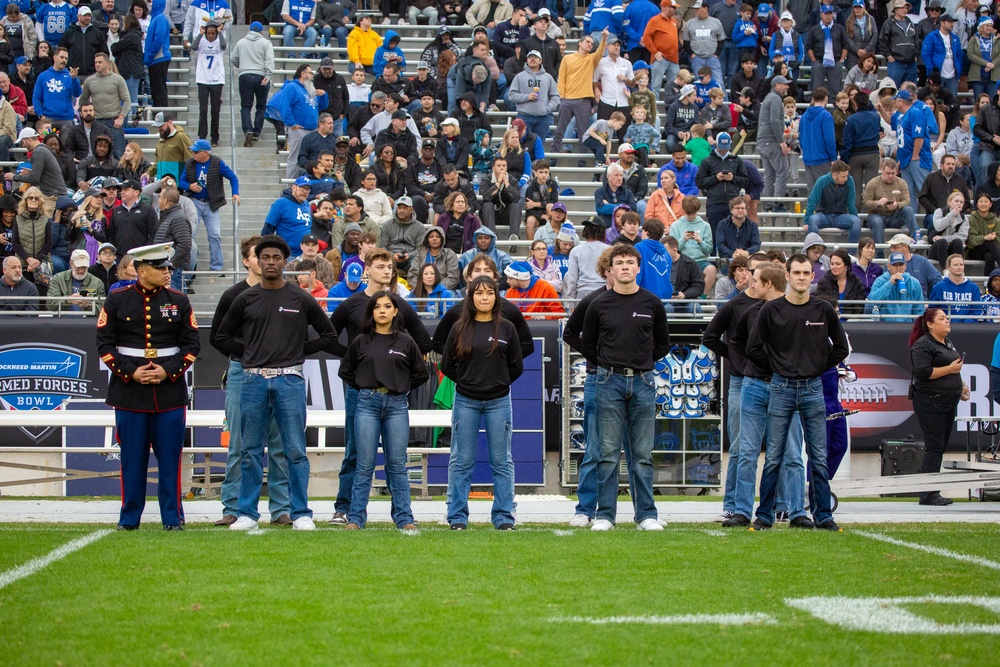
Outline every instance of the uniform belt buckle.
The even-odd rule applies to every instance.
[[[376,391],[381,394],[388,394],[389,392],[388,388],[384,387],[380,387],[376,388]]]
[[[144,357],[147,359],[154,359],[158,358],[158,349],[154,348],[144,348]]]

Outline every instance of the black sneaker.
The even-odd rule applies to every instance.
[[[751,525],[750,519],[738,513],[734,513],[733,515],[725,520],[720,524],[724,527],[746,527]]]
[[[751,528],[755,531],[763,531],[772,529],[772,525],[764,522],[758,518],[753,523]]]
[[[804,515],[791,520],[789,524],[791,528],[804,529],[814,529],[815,525],[813,521]]]
[[[117,525],[117,531],[131,531],[138,530],[139,526],[137,525],[133,526],[121,524]]]
[[[184,530],[183,526],[179,525],[167,525],[163,526],[163,531],[182,531]]]
[[[817,524],[816,528],[822,530],[834,532],[842,532],[842,528],[832,519],[830,519],[818,525]]]
[[[454,523],[456,524],[451,524],[450,529],[453,531],[464,531],[467,529],[467,525],[463,523]]]
[[[951,504],[954,502],[952,499],[944,497],[937,493],[937,494],[930,496],[919,501],[919,505],[930,506],[946,506]]]
[[[778,511],[775,515],[775,519],[776,523],[785,523],[789,522],[789,512],[785,511]]]
[[[244,147],[252,147],[253,143],[253,133],[248,131],[245,135]]]
[[[502,531],[512,531],[516,530],[515,525],[511,523],[503,523],[497,527],[497,530]]]

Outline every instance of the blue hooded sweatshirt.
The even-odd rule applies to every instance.
[[[274,93],[268,101],[265,108],[265,118],[282,121],[286,115],[285,102],[285,98],[286,94],[289,89],[287,86],[283,86]]]
[[[673,295],[673,289],[670,277],[672,265],[672,259],[661,241],[646,238],[634,246],[642,256],[642,264],[637,279],[639,286],[650,291],[661,299],[670,299]]]
[[[624,18],[622,25],[625,38],[625,49],[629,51],[638,47],[646,26],[651,19],[660,13],[659,3],[655,3],[650,0],[633,0],[624,11]]]
[[[810,106],[802,116],[799,123],[799,137],[803,161],[806,166],[815,166],[832,162],[837,160],[837,147],[832,114],[824,108],[817,106]]]
[[[165,13],[165,0],[153,0],[150,21],[146,34],[144,53],[143,58],[144,64],[148,67],[172,59],[170,52],[170,31],[173,26]]]
[[[68,67],[58,72],[53,66],[39,75],[34,88],[32,101],[36,114],[50,119],[64,121],[73,119],[75,115],[73,104],[73,98],[79,97],[82,92],[82,87],[78,78],[72,78]]]
[[[318,126],[318,104],[315,98],[310,97],[302,83],[295,78],[283,84],[282,90],[288,89],[284,94],[281,105],[283,122],[289,128],[295,125],[301,126],[305,130],[309,131],[316,130]]]
[[[402,71],[406,66],[405,56],[402,50],[398,45],[400,40],[398,33],[392,30],[387,30],[384,36],[384,40],[382,46],[378,47],[374,55],[372,68],[373,74],[377,77],[382,75],[385,66],[389,61],[389,56],[394,55],[400,59],[398,62]],[[396,45],[392,47],[388,46],[394,38],[396,41]]]
[[[967,278],[961,283],[957,285],[949,278],[945,278],[934,285],[930,292],[929,299],[931,306],[940,307],[948,311],[953,322],[975,322],[982,315],[981,296],[980,287]]]
[[[311,233],[312,222],[311,211],[308,201],[299,204],[294,198],[290,188],[282,192],[281,197],[274,202],[270,208],[261,231],[261,235],[276,234],[283,238],[289,245],[293,257],[301,255],[300,241],[303,237]]]
[[[347,281],[342,280],[331,287],[327,295],[327,310],[332,313],[341,302],[350,296],[366,287],[366,283],[358,282],[356,289],[351,289]]]
[[[491,236],[491,242],[487,250],[481,253],[487,255],[493,260],[497,267],[498,271],[502,274],[505,268],[512,263],[512,257],[507,253],[496,248],[496,234],[488,228],[484,226],[475,231],[473,237],[475,242],[476,237],[483,235]],[[474,247],[462,254],[459,258],[458,264],[460,272],[464,272],[465,267],[481,252],[474,244]]]
[[[875,280],[869,293],[868,301],[886,301],[899,303],[866,304],[866,313],[872,314],[877,307],[880,315],[884,319],[899,322],[911,322],[925,311],[924,305],[920,302],[923,298],[923,292],[919,283],[910,273],[903,273],[903,279],[898,283],[891,282],[891,274],[887,271]],[[901,292],[900,284],[905,284],[905,292]],[[905,301],[918,303],[900,303]]]

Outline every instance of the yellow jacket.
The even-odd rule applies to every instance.
[[[373,63],[375,52],[383,44],[383,39],[372,29],[365,31],[361,30],[360,27],[355,26],[349,34],[347,42],[347,47],[349,60],[353,63],[361,62],[364,66],[371,66]]]

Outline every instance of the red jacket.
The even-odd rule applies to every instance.
[[[27,115],[28,103],[24,92],[16,86],[10,85],[8,93],[4,95],[19,116],[24,117]]]

